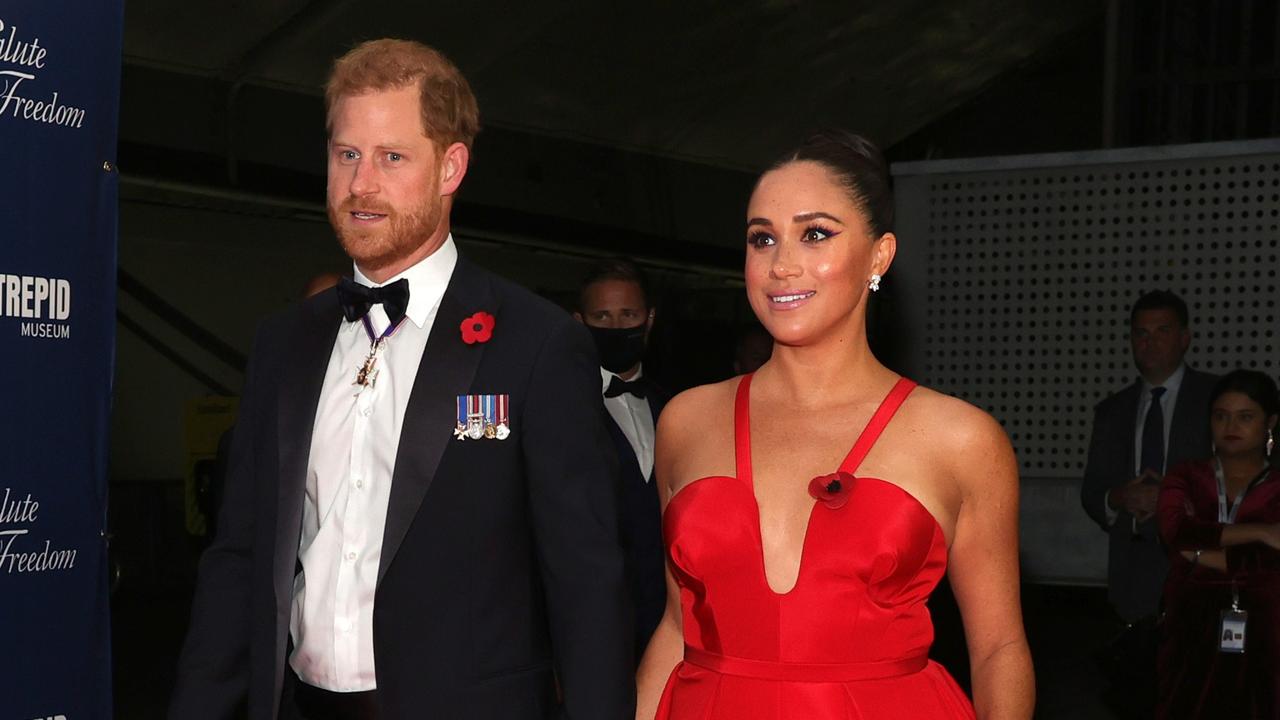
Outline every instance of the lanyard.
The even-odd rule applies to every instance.
[[[1215,474],[1217,483],[1218,499],[1218,521],[1222,523],[1233,524],[1245,497],[1252,488],[1265,479],[1270,471],[1270,465],[1265,463],[1262,470],[1245,488],[1233,502],[1229,510],[1227,504],[1225,480],[1221,462],[1215,459]]]

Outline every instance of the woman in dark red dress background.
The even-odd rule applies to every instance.
[[[1280,471],[1268,465],[1280,406],[1275,383],[1264,373],[1238,370],[1223,377],[1211,396],[1211,428],[1216,457],[1175,467],[1162,482],[1158,510],[1162,538],[1170,550],[1172,565],[1164,590],[1165,610],[1159,659],[1158,719],[1205,718],[1280,719]],[[1247,613],[1243,654],[1220,651],[1223,613],[1234,604]]]
[[[866,335],[866,304],[890,266],[896,246],[888,171],[874,144],[848,133],[819,133],[760,177],[747,208],[745,279],[749,304],[775,341],[772,357],[755,373],[684,392],[666,406],[657,429],[656,468],[669,561],[667,611],[646,652],[639,674],[639,719],[672,720],[932,720],[974,718],[1025,720],[1033,713],[1033,677],[1018,597],[1018,469],[1008,438],[992,417],[958,399],[923,388],[885,367],[871,354]],[[943,668],[927,658],[933,630],[926,602],[945,571],[963,616],[972,669],[973,704]]]

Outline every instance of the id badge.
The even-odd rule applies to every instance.
[[[1245,636],[1247,617],[1247,611],[1235,609],[1223,610],[1221,617],[1219,639],[1219,647],[1221,652],[1230,653],[1245,653]]]

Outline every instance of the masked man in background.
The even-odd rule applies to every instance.
[[[653,475],[655,426],[668,396],[649,378],[643,375],[642,359],[655,315],[642,273],[633,262],[613,258],[594,265],[580,287],[577,317],[591,332],[600,358],[604,403],[612,420],[608,427],[617,451],[622,479],[621,534],[628,561],[630,586],[636,612],[635,643],[637,661],[661,618],[665,603],[665,562],[659,501]]]

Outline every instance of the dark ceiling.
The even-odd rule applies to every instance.
[[[891,150],[964,108],[1070,41],[1101,28],[1102,3],[1031,0],[902,0],[892,3],[753,0],[739,2],[437,3],[388,0],[130,0],[126,7],[121,137],[127,197],[167,202],[184,193],[192,202],[252,205],[262,212],[315,213],[321,201],[323,132],[319,91],[332,60],[361,39],[393,35],[421,40],[449,54],[475,86],[485,126],[459,214],[495,232],[558,235],[571,244],[596,243],[623,250],[647,243],[652,254],[668,253],[685,261],[718,265],[716,250],[697,246],[737,247],[737,227],[726,237],[726,217],[736,226],[754,171],[817,125],[836,125],[864,132]]]

